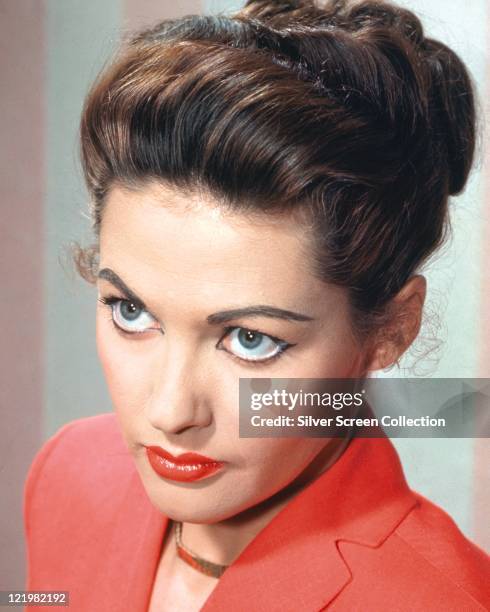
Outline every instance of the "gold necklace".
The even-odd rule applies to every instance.
[[[229,566],[214,563],[198,556],[188,549],[182,542],[182,522],[176,522],[176,547],[178,556],[195,569],[209,576],[219,578]]]

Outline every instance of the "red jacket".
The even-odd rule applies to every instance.
[[[490,557],[468,540],[444,511],[408,488],[395,448],[388,439],[355,438],[336,464],[293,498],[267,525],[224,573],[203,607],[202,612],[316,612],[326,609],[333,611],[482,611],[490,609]],[[124,441],[114,414],[110,413],[77,420],[66,425],[47,441],[35,457],[27,477],[24,504],[24,516],[28,548],[28,590],[69,590],[70,608],[50,607],[78,612],[145,612],[148,606],[163,536],[169,521],[150,503]]]

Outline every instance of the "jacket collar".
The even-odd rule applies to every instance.
[[[298,494],[262,529],[224,573],[202,608],[202,612],[215,612],[243,608],[244,595],[253,593],[248,610],[290,609],[310,611],[319,610],[330,602],[351,579],[351,573],[337,546],[340,540],[355,542],[365,546],[376,547],[387,537],[417,502],[407,485],[398,456],[391,442],[386,437],[376,438],[354,438],[334,465]],[[119,551],[125,568],[128,609],[147,609],[160,555],[162,541],[169,522],[149,501],[138,474],[134,471],[127,490],[125,507],[131,516],[121,517],[121,528],[133,534],[122,543],[128,549]]]

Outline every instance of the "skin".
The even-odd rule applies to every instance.
[[[351,330],[346,290],[317,280],[309,269],[307,230],[290,214],[255,218],[222,211],[212,198],[196,194],[189,196],[161,184],[149,183],[136,191],[114,186],[109,194],[100,227],[100,270],[111,268],[146,304],[136,323],[123,318],[117,307],[97,302],[96,331],[98,353],[121,430],[150,500],[164,514],[183,523],[183,541],[193,552],[217,563],[230,564],[287,501],[339,458],[348,440],[317,438],[238,438],[238,377],[317,378],[351,378],[387,366],[404,352],[418,333],[425,294],[425,278],[414,276],[396,298],[408,313],[400,327],[399,342],[360,346]],[[227,463],[221,473],[200,482],[179,483],[163,479],[150,468],[144,445],[158,445],[176,455],[190,450]],[[313,321],[291,321],[261,316],[239,318],[222,324],[210,325],[205,318],[213,312],[263,303],[310,316]],[[206,594],[213,579],[207,579],[174,556],[175,546],[166,546],[162,563],[173,576],[186,576],[181,589]],[[253,329],[266,335],[260,357],[272,355],[277,348],[267,335],[295,344],[270,361],[245,361],[252,353],[236,338],[239,329]],[[99,298],[115,296],[124,301],[128,297],[106,278],[98,278]],[[124,335],[113,326],[112,307],[117,321],[130,329],[146,329],[145,333]],[[224,338],[227,325],[236,330]]]

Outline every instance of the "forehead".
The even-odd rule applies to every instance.
[[[313,297],[320,288],[320,283],[311,274],[308,247],[309,243],[305,227],[291,214],[277,214],[273,218],[263,215],[247,216],[222,210],[210,197],[188,196],[176,190],[152,183],[138,190],[129,190],[114,186],[109,194],[102,218],[100,237],[101,266],[109,266],[126,280],[142,290],[170,290],[175,298],[180,293],[188,298],[206,295],[222,297],[231,304],[234,296],[253,299],[265,298],[290,301],[295,298]]]

